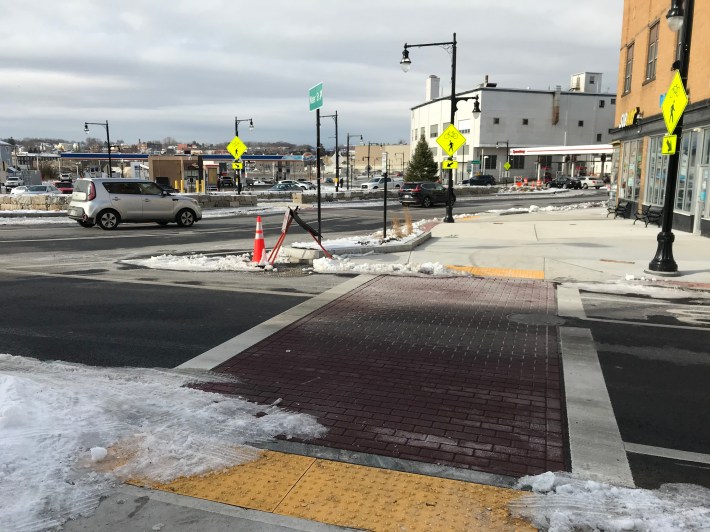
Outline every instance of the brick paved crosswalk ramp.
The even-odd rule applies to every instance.
[[[324,437],[306,443],[323,447],[515,477],[570,469],[565,443],[559,342],[553,318],[556,314],[555,291],[553,284],[538,280],[459,277],[414,277],[378,276],[214,368],[238,377],[238,383],[208,385],[211,391],[236,394],[257,403],[270,404],[280,399],[279,407],[313,415],[329,430]]]

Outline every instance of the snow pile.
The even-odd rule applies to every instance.
[[[194,475],[221,469],[257,458],[259,452],[249,445],[281,435],[308,439],[322,435],[326,430],[311,417],[272,407],[265,407],[228,396],[204,392],[187,386],[193,383],[231,380],[224,376],[211,373],[139,368],[96,368],[74,364],[51,362],[0,354],[0,509],[0,530],[42,530],[59,525],[68,518],[91,513],[99,503],[99,497],[119,479],[134,478],[164,482],[185,475]]]
[[[202,254],[196,254],[184,256],[166,255],[155,256],[145,259],[125,259],[118,262],[120,263],[162,270],[206,272],[217,271],[235,271],[258,272],[275,269],[269,264],[261,266],[251,261],[251,254],[246,253],[239,255],[213,256],[209,257]]]
[[[437,262],[434,263],[430,262],[419,264],[414,264],[410,263],[404,264],[360,263],[355,263],[351,259],[334,256],[332,259],[324,257],[313,261],[313,271],[320,273],[349,273],[382,275],[386,274],[393,275],[409,275],[416,274],[440,276],[470,275],[464,272],[456,272]]]
[[[606,206],[606,202],[584,202],[567,205],[552,205],[544,207],[540,207],[536,205],[531,205],[528,207],[519,207],[501,210],[488,210],[487,213],[510,214],[526,213],[545,212],[565,212],[574,210],[598,208]]]
[[[541,475],[521,478],[515,488],[520,489],[531,488],[533,493],[512,502],[509,506],[515,516],[527,519],[540,529],[561,532],[584,530],[656,532],[668,532],[680,530],[710,530],[710,490],[700,486],[684,484],[666,484],[657,490],[634,489],[617,487],[592,481],[576,479],[569,474],[548,472]]]

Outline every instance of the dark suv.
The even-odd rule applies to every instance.
[[[405,182],[400,188],[398,194],[401,205],[420,205],[424,207],[429,207],[437,203],[448,204],[448,189],[438,183],[432,182]],[[453,200],[454,204],[456,200],[455,194]]]
[[[562,176],[552,179],[547,185],[548,188],[580,189],[582,188],[581,180],[575,177]]]
[[[492,185],[496,184],[494,176],[490,175],[477,175],[468,179],[464,179],[462,182],[463,185],[474,185],[479,186]]]

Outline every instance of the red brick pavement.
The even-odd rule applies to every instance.
[[[554,287],[549,283],[528,280],[457,277],[445,278],[380,276],[289,326],[216,368],[236,376],[240,383],[215,385],[212,390],[236,394],[264,405],[282,398],[281,407],[315,415],[329,430],[325,437],[307,443],[334,448],[514,476],[568,469],[561,399],[561,369],[557,331],[554,326],[526,325],[509,319],[510,314],[556,314]]]

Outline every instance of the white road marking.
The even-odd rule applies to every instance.
[[[678,460],[706,464],[710,464],[710,454],[705,454],[678,450],[632,443],[624,443],[627,452]]]
[[[560,327],[560,333],[572,468],[573,474],[592,480],[625,486],[634,487],[634,483],[621,436],[604,379],[590,329],[564,327]]]
[[[580,294],[577,288],[560,285],[557,289],[558,316],[571,318],[586,319],[586,316]]]

